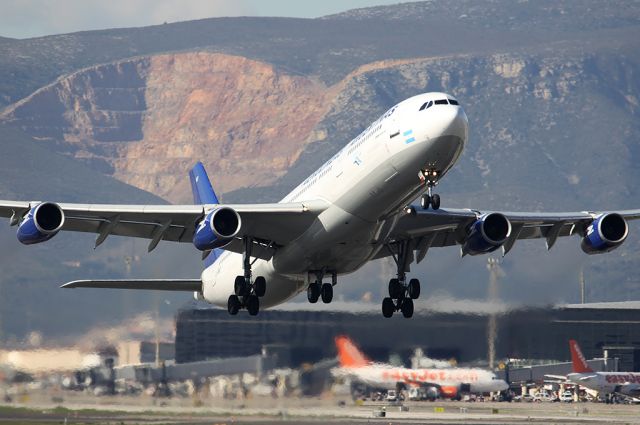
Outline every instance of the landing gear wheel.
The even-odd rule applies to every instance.
[[[321,296],[323,303],[327,304],[331,302],[333,297],[333,288],[331,284],[326,283],[321,286]]]
[[[408,294],[411,299],[418,299],[420,295],[420,284],[419,280],[414,278],[409,281],[408,290]]]
[[[259,276],[255,279],[254,284],[254,291],[255,295],[259,297],[263,297],[265,295],[266,291],[266,280],[263,276]]]
[[[320,296],[320,285],[317,283],[310,283],[307,289],[307,293],[308,301],[311,303],[316,303],[318,300]]]
[[[440,207],[440,197],[438,194],[434,194],[431,199],[431,203],[433,210],[438,210]]]
[[[246,281],[244,276],[236,276],[234,284],[234,291],[235,295],[240,296],[245,296],[247,293],[247,286]]]
[[[390,298],[395,299],[399,299],[402,294],[402,288],[398,278],[393,278],[391,280],[390,278],[388,289]]]
[[[239,299],[237,295],[230,295],[228,299],[228,310],[229,314],[234,315],[238,313],[241,304]]]
[[[405,318],[411,318],[413,314],[414,310],[413,300],[409,298],[406,298],[401,301],[401,309],[402,313]]]
[[[395,306],[393,301],[391,298],[387,297],[383,299],[382,304],[382,313],[385,318],[389,318],[392,317],[395,310]]]
[[[259,310],[259,298],[255,295],[251,295],[247,297],[246,297],[245,301],[246,307],[248,311],[251,316],[255,316],[258,314]]]
[[[431,197],[427,194],[423,194],[420,200],[420,204],[422,209],[428,209],[431,202]]]

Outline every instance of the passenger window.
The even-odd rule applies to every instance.
[[[450,104],[453,105],[459,105],[459,102],[455,100],[451,99],[448,99]]]

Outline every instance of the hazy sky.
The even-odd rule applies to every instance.
[[[16,38],[25,38],[87,30],[121,27],[145,26],[172,22],[223,16],[279,16],[312,18],[355,8],[397,3],[404,0],[324,0],[318,1],[296,0],[99,0],[0,0],[0,36]]]

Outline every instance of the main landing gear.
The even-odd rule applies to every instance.
[[[244,275],[235,277],[234,288],[234,294],[229,296],[228,301],[228,313],[235,316],[241,308],[246,308],[250,315],[254,316],[258,314],[259,310],[259,298],[264,296],[266,292],[266,279],[262,276],[257,276],[252,284],[252,277],[251,268],[253,263],[251,261],[251,252],[253,244],[253,240],[249,237],[244,236],[243,240],[245,247],[243,257],[243,261]]]
[[[322,283],[324,276],[325,270],[315,272],[316,278],[315,282],[310,283],[307,289],[307,298],[310,303],[316,303],[320,297],[324,303],[327,304],[331,302],[333,298],[333,288],[337,283],[337,272],[331,272],[332,282],[330,283]]]
[[[382,313],[385,318],[389,318],[393,316],[394,312],[401,311],[403,316],[406,318],[412,317],[414,310],[413,300],[419,298],[420,294],[420,283],[418,279],[412,278],[407,283],[406,273],[410,260],[411,250],[410,241],[401,241],[398,246],[398,256],[392,255],[397,267],[397,278],[390,279],[388,288],[389,292],[389,297],[384,298],[382,304]]]
[[[422,209],[428,209],[430,204],[434,211],[440,209],[440,196],[437,194],[433,194],[433,188],[438,184],[439,172],[433,169],[430,169],[421,171],[421,176],[424,180],[427,186],[427,193],[422,195],[420,202]]]

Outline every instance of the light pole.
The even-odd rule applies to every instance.
[[[489,257],[487,260],[487,268],[490,273],[488,292],[488,301],[495,306],[495,304],[498,300],[498,279],[504,275],[504,273],[500,266],[500,259]],[[490,311],[488,319],[487,335],[488,351],[488,361],[490,370],[494,368],[495,360],[495,342],[497,338],[497,311]]]

